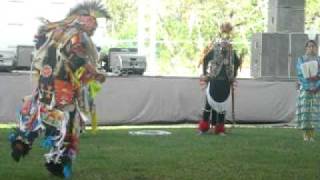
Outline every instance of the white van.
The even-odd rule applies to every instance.
[[[143,75],[146,69],[147,64],[145,56],[139,55],[138,54],[137,48],[110,48],[109,51],[108,59],[104,61],[107,63],[106,70],[107,72],[111,72],[118,76],[129,74]]]
[[[10,50],[0,50],[0,71],[10,71],[14,69],[16,65],[17,61],[16,51]]]

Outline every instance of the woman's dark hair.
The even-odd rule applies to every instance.
[[[317,48],[318,46],[318,45],[316,41],[314,40],[308,40],[305,45],[306,48],[310,42],[311,43],[315,45]]]

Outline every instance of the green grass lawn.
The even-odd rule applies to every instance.
[[[95,135],[88,133],[81,135],[80,152],[74,164],[72,179],[80,180],[84,179],[93,180],[98,179],[109,180],[165,180],[169,179],[176,180],[221,180],[230,179],[257,180],[261,179],[272,180],[320,180],[320,132],[315,142],[304,142],[300,131],[296,129],[276,128],[234,128],[232,133],[224,137],[213,135],[198,135],[193,128],[181,128],[173,129],[165,129],[173,133],[168,136],[132,136],[127,133],[133,129],[101,130]],[[10,129],[2,128],[0,132],[0,180],[17,179],[30,180],[59,179],[49,174],[43,165],[44,161],[43,153],[46,152],[39,146],[40,142],[36,141],[30,154],[17,164],[10,158],[10,148],[6,138]]]

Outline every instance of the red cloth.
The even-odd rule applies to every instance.
[[[224,123],[219,123],[221,124],[217,124],[215,127],[215,134],[225,133],[223,132],[225,132]]]
[[[201,132],[205,132],[209,130],[210,126],[209,122],[204,120],[200,120],[199,123],[198,128]]]
[[[71,83],[66,81],[60,80],[55,80],[54,83],[55,91],[55,95],[56,103],[57,105],[61,105],[72,104],[73,99],[74,95],[74,89]]]

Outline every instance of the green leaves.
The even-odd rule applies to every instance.
[[[251,38],[254,33],[261,32],[266,32],[268,4],[268,0],[232,0],[232,1],[218,0],[153,0],[152,3],[158,3],[155,11],[156,17],[156,61],[157,65],[160,69],[159,75],[177,75],[188,76],[197,75],[198,70],[197,65],[200,53],[204,47],[218,36],[220,24],[227,21],[234,25],[234,48],[239,51],[243,51],[248,53],[244,56],[244,67],[249,67],[250,62],[249,58]],[[111,24],[108,30],[108,35],[115,40],[123,40],[118,42],[117,46],[126,47],[137,46],[138,33],[139,29],[138,24],[138,11],[139,3],[147,3],[152,0],[108,0],[106,3],[112,17]],[[319,32],[320,28],[320,0],[307,0],[305,12],[306,16],[306,30],[314,29]]]

